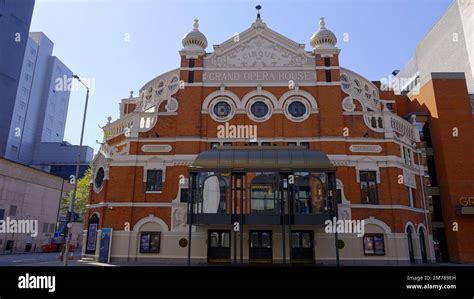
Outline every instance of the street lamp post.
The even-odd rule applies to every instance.
[[[74,209],[74,203],[76,195],[81,158],[83,139],[85,123],[89,96],[89,89],[81,80],[78,75],[72,75],[72,77],[78,80],[86,89],[86,97],[84,109],[82,127],[80,139],[80,143],[77,158],[76,164],[76,168],[74,180],[74,189],[71,198],[68,211],[67,218],[67,234],[65,246],[64,257],[63,255],[64,261],[64,266],[67,266],[68,262],[69,248],[71,240],[72,217]]]

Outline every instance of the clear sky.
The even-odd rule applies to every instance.
[[[30,31],[43,31],[54,43],[54,55],[60,59],[75,73],[81,77],[95,79],[95,92],[90,98],[84,143],[98,150],[97,140],[102,141],[102,132],[97,125],[104,125],[108,116],[112,116],[114,120],[119,116],[119,103],[122,98],[127,98],[132,89],[136,96],[140,88],[147,82],[163,72],[179,67],[182,36],[191,30],[194,18],[199,18],[201,31],[207,36],[209,45],[207,51],[212,52],[212,45],[221,43],[235,34],[246,30],[256,18],[255,6],[259,3],[263,7],[261,11],[262,18],[270,28],[297,42],[306,44],[306,49],[310,51],[309,40],[312,34],[318,30],[320,16],[325,16],[326,26],[337,35],[340,52],[340,65],[357,72],[371,80],[378,80],[389,75],[395,69],[400,69],[413,56],[418,41],[425,35],[451,4],[452,0],[336,0],[305,1],[289,0],[285,1],[257,0],[253,1],[239,0],[230,1],[206,0],[199,1],[121,0],[36,0]],[[65,140],[75,144],[79,143],[85,92],[74,90],[71,94],[65,136]]]

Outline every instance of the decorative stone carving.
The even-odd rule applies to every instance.
[[[382,151],[382,147],[378,145],[352,145],[348,148],[351,152],[364,153],[379,153]]]
[[[404,185],[407,186],[411,187],[415,189],[416,189],[416,178],[415,174],[411,172],[404,169],[403,171],[403,175]]]
[[[167,102],[166,108],[167,112],[176,112],[178,108],[178,102],[175,98],[171,97],[170,97]]]
[[[143,152],[150,152],[154,153],[165,152],[169,152],[173,149],[172,148],[170,145],[143,145],[141,148]]]
[[[343,100],[342,104],[343,110],[347,112],[353,112],[356,106],[355,105],[351,97],[347,97]]]
[[[341,83],[341,88],[343,92],[349,95],[349,98],[359,100],[362,104],[363,111],[367,111],[369,107],[373,111],[381,111],[379,100],[378,90],[376,86],[371,82],[365,78],[356,73],[346,69],[342,68],[340,69]],[[351,110],[351,106],[347,98],[343,100],[343,108],[345,111],[353,111],[353,109]]]
[[[222,67],[226,68],[247,67],[300,67],[308,62],[308,58],[303,53],[299,54],[293,53],[274,42],[272,42],[262,36],[256,36],[256,37],[230,51],[230,52],[222,56],[216,56],[209,62],[208,67]]]
[[[276,42],[271,40],[261,33],[246,41],[242,41],[239,45],[223,54],[216,53],[207,59],[205,59],[205,67],[226,68],[266,68],[289,67],[301,67],[307,65],[312,65],[310,60],[304,51],[292,51]]]
[[[158,105],[163,101],[167,100],[167,112],[175,112],[178,107],[177,101],[171,98],[179,89],[180,85],[179,70],[173,70],[162,75],[154,79],[148,83],[141,89],[137,107],[136,111],[140,111],[141,112],[146,111],[151,108]],[[171,101],[173,103],[170,105]]]
[[[173,209],[173,230],[184,230],[187,226],[186,216],[187,217],[186,205],[182,206],[184,207],[177,207]]]

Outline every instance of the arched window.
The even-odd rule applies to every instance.
[[[427,263],[428,262],[427,257],[426,245],[425,240],[425,232],[423,227],[420,227],[419,229],[419,233],[420,249],[422,257],[422,261],[423,263]]]
[[[409,253],[410,263],[413,264],[415,263],[414,250],[412,235],[412,230],[411,226],[408,226],[406,230],[407,236],[408,245]]]
[[[371,125],[373,128],[377,128],[376,118],[375,117],[371,117]]]
[[[378,128],[383,128],[383,121],[381,117],[379,117],[378,120]]]
[[[226,210],[227,184],[224,178],[218,175],[211,175],[203,178],[202,185],[201,183],[202,196],[200,200],[202,204],[202,213],[224,213]]]

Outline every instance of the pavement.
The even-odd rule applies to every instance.
[[[31,253],[26,253],[0,254],[0,267],[17,266],[45,266],[60,267],[64,265],[63,262],[59,258],[59,253],[50,253],[35,252]],[[67,266],[105,266],[107,267],[122,266],[177,266],[178,265],[167,263],[136,263],[117,265],[97,262],[93,261],[81,260],[81,251],[74,252],[74,259],[70,259]],[[437,263],[432,264],[414,265],[414,267],[421,266],[436,266],[440,267],[447,266],[474,266],[474,264]],[[210,266],[207,264],[192,264],[195,266]],[[186,266],[183,264],[179,264],[179,266]],[[241,265],[233,265],[237,267]]]
[[[0,254],[0,266],[59,266],[63,266],[63,262],[58,258],[60,253],[48,253],[36,252],[34,253],[22,253],[4,254]],[[69,260],[68,265],[73,266],[83,266],[94,265],[92,264],[78,262],[81,258],[81,252],[74,252],[74,260]]]

